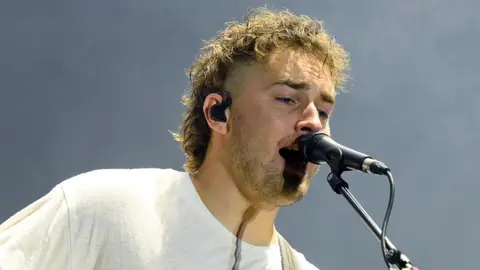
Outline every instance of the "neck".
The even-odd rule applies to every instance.
[[[246,199],[238,189],[233,178],[224,168],[219,161],[215,162],[210,162],[206,160],[201,169],[195,173],[190,175],[194,186],[199,196],[207,208],[217,220],[221,223],[234,235],[242,228],[242,233],[240,237],[243,241],[253,245],[262,246],[266,246],[276,243],[276,239],[274,223],[278,208],[268,211],[256,208]]]

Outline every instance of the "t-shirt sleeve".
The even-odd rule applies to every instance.
[[[64,270],[69,269],[70,242],[69,215],[69,211],[61,185],[57,185],[48,193],[15,214],[0,225],[0,270],[38,270],[42,269],[55,270]]]

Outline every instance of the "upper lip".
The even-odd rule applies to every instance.
[[[296,139],[292,141],[287,144],[284,145],[279,148],[293,148],[294,150],[298,150],[299,148],[299,143],[298,141],[299,137],[296,137],[298,138],[294,138]]]

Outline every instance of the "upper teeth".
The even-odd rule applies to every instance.
[[[298,150],[298,146],[296,143],[295,145],[291,145],[285,148],[288,148],[286,149]]]

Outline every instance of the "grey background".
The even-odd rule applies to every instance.
[[[259,5],[258,1],[154,1],[150,0],[4,1],[0,1],[0,185],[0,220],[4,220],[51,189],[55,184],[78,173],[99,168],[128,167],[168,167],[181,169],[184,157],[167,130],[175,130],[184,110],[179,100],[187,85],[185,70],[197,54],[202,41],[211,37],[228,21],[241,18],[247,9]],[[352,55],[351,93],[340,95],[333,119],[333,134],[337,141],[373,155],[393,168],[397,193],[388,233],[390,239],[423,269],[476,269],[480,224],[479,205],[480,171],[475,169],[479,149],[479,126],[480,109],[475,106],[480,98],[478,69],[480,41],[479,2],[438,0],[409,1],[267,1],[268,7],[287,7],[296,12],[323,19],[327,28]],[[292,207],[282,210],[277,225],[295,247],[320,269],[385,269],[379,244],[344,199],[334,193],[326,183],[326,176],[329,171],[326,167],[316,178],[308,197]],[[377,222],[381,225],[388,197],[388,181],[381,177],[351,173],[345,175],[353,193]]]

